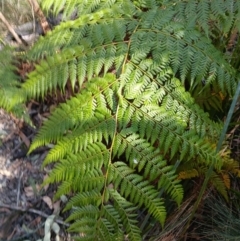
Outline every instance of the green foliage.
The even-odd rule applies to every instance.
[[[231,96],[235,93],[237,72],[225,58],[225,54],[212,41],[220,33],[229,33],[236,24],[240,7],[237,1],[231,1],[238,10],[230,11],[224,2],[218,5],[216,1],[159,1],[130,1],[126,0],[106,1],[56,1],[42,0],[42,6],[48,10],[52,8],[57,14],[65,5],[64,12],[66,19],[76,8],[79,14],[78,19],[64,22],[39,40],[26,54],[25,59],[38,63],[19,89],[15,88],[14,103],[19,104],[29,99],[43,97],[58,90],[64,92],[68,83],[78,93],[65,103],[61,104],[44,124],[31,146],[30,152],[36,148],[51,143],[55,144],[45,159],[44,164],[56,163],[46,183],[58,182],[59,186],[56,197],[73,194],[65,209],[73,211],[67,220],[72,222],[69,230],[81,234],[80,240],[122,240],[126,238],[130,240],[141,240],[142,234],[139,212],[148,213],[163,226],[167,213],[167,201],[171,200],[180,205],[183,198],[183,190],[174,165],[177,161],[181,161],[180,170],[188,172],[193,166],[198,172],[193,176],[204,175],[204,171],[213,163],[215,171],[211,181],[227,199],[226,188],[219,174],[225,164],[220,154],[215,152],[217,141],[221,131],[222,123],[211,120],[208,113],[204,111],[204,107],[221,109],[220,96]],[[205,97],[218,94],[219,99],[206,98],[205,103],[201,103],[199,95]],[[231,15],[232,23],[228,26],[224,14]],[[214,19],[214,28],[209,22]],[[2,101],[1,106],[9,107]]]
[[[18,69],[13,65],[12,61],[13,57],[12,55],[13,51],[10,47],[6,47],[1,51],[0,60],[0,66],[1,64],[0,71],[0,76],[1,82],[0,91],[1,95],[0,104],[2,107],[10,109],[12,105],[8,103],[14,98],[14,95],[19,84],[18,80],[18,76],[14,72]]]

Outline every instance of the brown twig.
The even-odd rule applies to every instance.
[[[235,28],[231,33],[231,35],[230,35],[228,43],[226,48],[229,52],[233,52],[233,48],[235,47],[237,39],[238,39],[238,35],[239,33],[238,28]]]
[[[14,206],[1,203],[0,202],[0,207],[6,208],[18,211],[24,212],[28,212],[40,215],[41,216],[47,218],[49,217],[49,215],[42,212],[38,210],[31,208],[26,208],[18,207]],[[56,222],[64,226],[68,227],[71,226],[67,223],[66,223],[59,219],[55,219],[55,223]]]
[[[47,20],[38,3],[37,0],[28,0],[29,3],[32,7],[35,13],[38,18],[40,23],[43,30],[44,35],[45,34],[52,29],[50,29],[50,28]]]
[[[19,44],[20,44],[24,43],[22,41],[17,34],[13,28],[8,22],[2,13],[1,11],[0,13],[0,18],[2,21],[6,26],[16,40]]]

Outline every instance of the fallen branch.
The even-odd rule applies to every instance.
[[[0,18],[4,24],[5,24],[9,31],[13,36],[19,44],[20,44],[24,43],[22,41],[17,34],[13,28],[8,22],[2,13],[1,11],[0,14]]]
[[[44,213],[41,211],[31,208],[25,208],[9,205],[1,203],[0,202],[0,207],[5,208],[11,209],[14,210],[24,212],[28,212],[40,215],[41,216],[47,218],[49,217],[49,215]],[[66,223],[59,219],[58,219],[53,220],[57,223],[58,223],[64,226],[68,227],[71,226],[67,223]]]
[[[49,31],[51,30],[49,26],[48,22],[46,18],[37,1],[35,0],[28,0],[29,4],[32,6],[33,10],[38,18],[44,33],[45,34]]]

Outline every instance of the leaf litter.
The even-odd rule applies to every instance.
[[[41,168],[42,162],[46,155],[48,150],[43,149],[27,157],[27,150],[36,132],[33,128],[29,126],[20,120],[0,109],[0,241],[35,240],[41,241],[60,240],[71,240],[66,231],[68,224],[64,223],[61,211],[61,200],[53,201],[53,197],[57,187],[53,185],[48,185],[44,187],[41,186],[42,181],[47,177],[47,170]]]

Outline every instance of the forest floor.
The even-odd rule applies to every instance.
[[[48,151],[47,149],[41,149],[27,156],[27,150],[33,137],[35,136],[36,130],[28,125],[24,124],[22,120],[17,119],[0,109],[0,241],[35,240],[43,240],[46,236],[51,234],[51,239],[45,240],[70,240],[65,231],[66,226],[59,214],[61,209],[62,202],[59,200],[54,203],[53,198],[55,190],[55,185],[41,187],[41,183],[47,176],[50,171],[46,168],[42,168],[42,163]],[[51,227],[54,223],[56,229],[46,229],[45,225]]]

